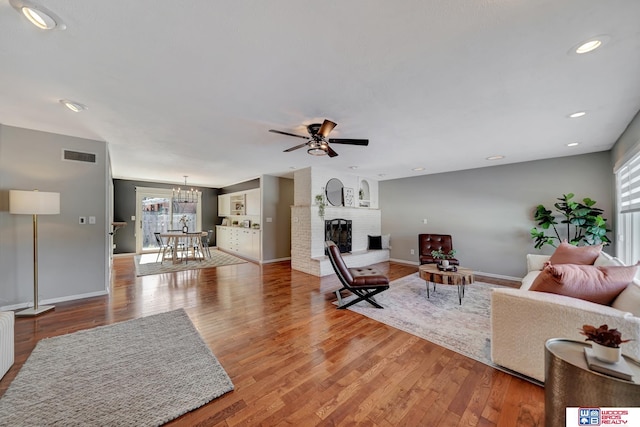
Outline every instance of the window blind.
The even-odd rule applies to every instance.
[[[618,172],[619,187],[620,195],[620,212],[623,213],[640,212],[640,154],[637,154],[623,166],[622,166]]]

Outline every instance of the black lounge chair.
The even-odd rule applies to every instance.
[[[345,263],[340,253],[339,249],[335,243],[331,241],[326,241],[327,253],[335,272],[343,286],[341,289],[336,291],[336,295],[338,299],[338,309],[344,309],[363,300],[368,302],[376,308],[384,308],[376,302],[374,296],[388,289],[389,287],[389,281],[387,277],[370,267],[348,268]],[[343,304],[341,293],[342,290],[347,290],[358,297],[350,301]]]

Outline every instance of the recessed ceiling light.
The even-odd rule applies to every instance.
[[[493,156],[487,157],[486,160],[498,160],[503,159],[506,157],[503,155],[495,155]]]
[[[30,23],[39,28],[45,30],[65,30],[66,26],[60,17],[38,4],[34,4],[33,0],[9,0],[10,5],[27,19]]]
[[[383,173],[381,173],[377,175],[380,177],[383,177],[387,175]]]
[[[58,101],[66,107],[72,111],[77,112],[79,112],[87,109],[88,108],[84,105],[74,101],[66,100],[62,99]]]
[[[574,147],[579,145],[581,143],[577,142],[571,142],[573,143],[568,143],[567,146],[570,147]]]
[[[416,171],[422,171],[426,169],[423,167],[416,167],[411,170]]]
[[[591,52],[601,47],[610,40],[610,36],[603,34],[602,35],[598,35],[591,38],[583,41],[572,47],[568,53],[572,55],[576,54],[579,55]]]
[[[592,51],[598,48],[602,45],[602,41],[595,39],[597,40],[593,40],[586,42],[578,47],[576,50],[576,53],[581,54],[587,53]]]
[[[359,169],[358,168],[358,166],[350,166],[349,168],[353,170]]]
[[[56,20],[47,13],[32,6],[23,6],[21,10],[23,14],[32,24],[41,29],[50,30],[56,27],[57,23]]]
[[[571,118],[575,118],[584,117],[582,116],[586,115],[586,111],[579,111],[574,113],[573,113],[568,116]]]

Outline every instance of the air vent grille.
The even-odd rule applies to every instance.
[[[96,155],[92,153],[88,153],[69,150],[63,150],[63,160],[76,161],[91,163],[96,163]]]

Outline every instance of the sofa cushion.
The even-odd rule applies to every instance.
[[[640,283],[632,282],[621,292],[611,305],[612,307],[622,311],[632,313],[635,317],[640,317]]]
[[[637,265],[631,266],[598,266],[566,264],[557,265],[549,264],[535,279],[530,289],[532,291],[540,291],[568,296],[606,305],[610,305],[619,294],[632,282],[637,270]]]
[[[569,244],[565,239],[556,249],[549,261],[552,265],[565,264],[593,265],[602,249],[603,245],[585,246],[576,246]]]

